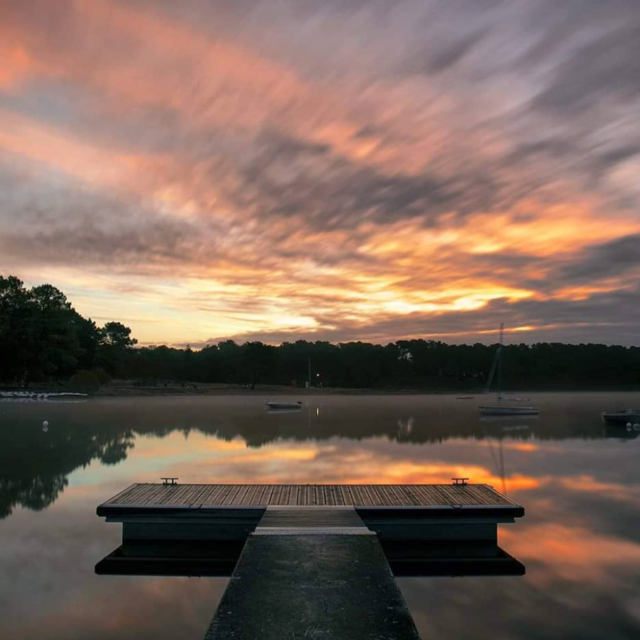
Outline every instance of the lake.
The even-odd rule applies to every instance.
[[[526,507],[526,516],[512,525],[499,526],[499,545],[527,567],[525,577],[433,578],[402,578],[398,581],[424,640],[463,638],[562,639],[624,639],[640,637],[640,431],[602,426],[600,411],[640,406],[640,393],[529,394],[542,413],[538,418],[479,419],[477,406],[487,399],[456,400],[455,396],[305,396],[301,413],[269,415],[264,408],[265,396],[234,396],[89,399],[83,402],[0,402],[0,639],[7,639],[202,639],[226,584],[227,579],[95,576],[94,565],[121,543],[121,527],[96,517],[96,506],[134,482],[158,482],[161,476],[176,476],[187,483],[449,483],[452,477],[467,476],[473,483],[488,483]]]

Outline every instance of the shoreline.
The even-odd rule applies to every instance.
[[[272,396],[276,397],[291,396],[416,396],[434,395],[458,397],[462,399],[475,399],[492,397],[496,394],[485,394],[482,390],[472,391],[465,390],[411,389],[333,388],[298,388],[271,386],[263,386],[252,389],[241,387],[227,387],[167,388],[118,386],[110,388],[104,388],[95,393],[88,394],[93,397],[190,397],[225,396]],[[640,393],[640,389],[547,389],[545,390],[505,390],[505,395],[550,394],[559,393]]]
[[[485,394],[482,390],[469,390],[398,388],[377,389],[373,388],[301,388],[272,385],[259,386],[254,389],[238,386],[209,384],[153,386],[145,386],[125,383],[105,385],[98,390],[85,391],[87,398],[121,398],[180,397],[190,398],[199,397],[219,397],[223,396],[276,397],[356,396],[448,396],[462,399],[477,399],[494,397],[494,393]],[[526,396],[530,394],[593,393],[601,394],[622,393],[640,393],[640,389],[551,389],[505,390],[504,395]],[[34,394],[59,393],[69,393],[69,389],[57,387],[32,387],[27,391]],[[0,391],[19,391],[15,389],[0,389]]]

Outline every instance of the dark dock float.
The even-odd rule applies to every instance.
[[[525,515],[522,507],[488,486],[461,483],[450,485],[183,485],[169,484],[135,484],[97,508],[98,515],[123,524],[123,544],[95,567],[98,574],[232,576],[205,639],[306,637],[323,638],[419,638],[415,626],[393,576],[484,575],[522,575],[525,567],[497,546],[497,525]]]

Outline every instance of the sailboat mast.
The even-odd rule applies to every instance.
[[[498,350],[498,362],[497,393],[498,401],[501,395],[502,373],[502,352],[504,340],[504,323],[500,323],[500,340]]]

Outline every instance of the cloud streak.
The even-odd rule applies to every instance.
[[[105,317],[105,299],[119,292],[115,316],[143,318],[132,325],[141,342],[201,342],[230,336],[278,341],[295,337],[384,341],[430,335],[457,341],[485,339],[500,321],[520,330],[517,338],[634,343],[637,314],[639,207],[640,134],[638,130],[640,13],[634,1],[614,0],[615,11],[597,2],[412,2],[247,2],[125,2],[93,0],[81,3],[8,0],[0,10],[0,270],[38,283],[46,278],[67,291],[84,314]]]

